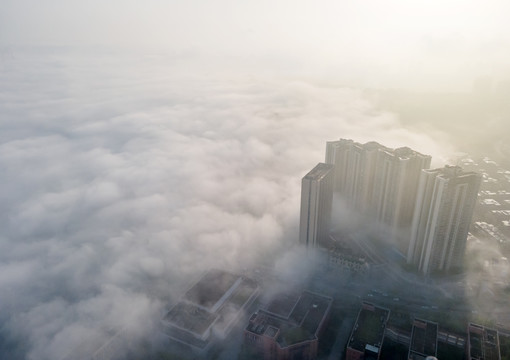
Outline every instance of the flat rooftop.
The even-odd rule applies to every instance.
[[[390,310],[388,309],[376,306],[374,304],[363,302],[362,307],[359,313],[350,338],[347,347],[364,352],[366,345],[380,349],[382,345],[386,324],[389,318]]]
[[[325,176],[332,170],[334,166],[330,164],[319,163],[308,173],[304,176],[304,179],[317,180],[319,180]]]
[[[263,334],[275,340],[282,348],[308,340],[316,339],[321,325],[329,313],[333,300],[332,298],[305,291],[301,295],[297,296],[293,294],[287,295],[279,295],[267,306],[267,310],[261,309],[255,314],[251,318],[246,330],[259,335]]]
[[[331,298],[308,292],[303,292],[300,298],[289,317],[290,320],[312,334],[315,334],[318,329],[332,302]]]
[[[415,319],[413,323],[411,340],[409,352],[409,360],[417,360],[424,359],[428,356],[437,356],[437,346],[438,324],[424,320],[419,319]]]
[[[288,319],[292,311],[299,300],[302,294],[296,293],[283,293],[275,296],[267,306],[266,305],[265,311],[280,317],[284,319]]]
[[[240,276],[219,270],[210,270],[190,289],[186,292],[184,299],[192,303],[203,307],[210,310],[214,307],[227,291],[233,287],[236,282],[240,279]]]
[[[193,304],[183,302],[179,302],[167,313],[163,320],[168,322],[177,327],[199,335],[203,334],[212,324],[217,318],[218,316]]]
[[[210,341],[206,340],[202,340],[198,338],[192,334],[187,331],[174,327],[162,327],[162,332],[171,338],[178,341],[178,342],[186,344],[192,346],[196,348],[203,349],[207,347]]]
[[[498,334],[496,330],[486,328],[480,325],[469,324],[468,329],[468,333],[470,353],[471,358],[468,360],[501,360],[500,354]]]
[[[202,278],[187,291],[183,297],[162,319],[163,332],[181,342],[197,347],[204,347],[210,334],[208,330],[212,327],[225,332],[245,306],[256,294],[258,290],[258,284],[254,280],[219,270],[210,270]]]

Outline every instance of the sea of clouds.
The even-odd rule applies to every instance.
[[[212,70],[210,63],[187,54],[109,52],[99,49],[79,50],[68,48],[16,48],[3,51],[0,61],[0,309],[0,358],[63,359],[87,341],[98,344],[118,329],[126,329],[134,337],[143,337],[161,317],[167,303],[178,298],[189,283],[209,267],[237,270],[286,259],[285,252],[297,242],[301,177],[324,158],[325,141],[349,137],[361,142],[375,140],[391,147],[408,146],[436,157],[449,151],[447,138],[411,132],[400,126],[397,115],[379,111],[359,90],[323,85],[290,77],[258,76],[252,65],[247,71]]]

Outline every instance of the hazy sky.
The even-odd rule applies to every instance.
[[[255,61],[280,75],[299,74],[329,81],[340,80],[350,85],[404,87],[432,89],[470,89],[473,79],[482,76],[492,76],[496,81],[510,78],[510,26],[508,22],[510,3],[504,0],[475,1],[469,0],[421,1],[416,0],[352,1],[265,0],[251,1],[218,0],[214,1],[171,1],[151,0],[142,2],[132,0],[92,1],[61,0],[31,1],[27,0],[3,0],[0,6],[0,43],[6,46],[18,44],[97,45],[134,47],[144,49],[157,49],[198,54],[203,61],[214,61],[213,57],[234,57],[241,68],[246,62]]]

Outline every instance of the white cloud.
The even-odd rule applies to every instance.
[[[249,266],[260,260],[279,257],[283,250],[296,242],[301,177],[324,157],[325,141],[343,137],[363,141],[375,140],[391,146],[409,145],[425,152],[439,153],[442,148],[434,139],[402,129],[394,115],[379,112],[355,90],[284,80],[181,75],[167,58],[95,56],[89,57],[57,52],[50,54],[31,54],[7,70],[0,71],[0,78],[11,92],[0,97],[0,114],[5,115],[0,123],[0,172],[3,182],[0,194],[0,229],[0,280],[2,333],[14,335],[29,359],[53,359],[65,356],[94,332],[106,328],[118,328],[145,321],[137,335],[150,328],[150,322],[159,317],[165,302],[180,295],[192,277],[211,266],[232,268]],[[32,64],[38,64],[37,77],[31,78]]]

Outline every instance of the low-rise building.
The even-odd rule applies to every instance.
[[[266,309],[260,309],[251,316],[248,326],[244,329],[244,343],[258,358],[268,360],[311,360],[316,359],[319,337],[326,325],[330,312],[333,300],[332,298],[306,291],[299,295],[280,295],[273,299]]]
[[[438,328],[438,323],[420,319],[415,319],[413,322],[408,358],[410,360],[424,360],[428,357],[437,357]]]
[[[468,336],[468,340],[466,345],[467,359],[470,360],[501,360],[499,338],[498,331],[493,329],[486,328],[483,326],[470,323],[467,330]]]
[[[346,360],[358,360],[379,359],[384,338],[385,330],[390,314],[390,310],[367,302],[363,302],[347,344],[346,355]]]
[[[197,355],[205,355],[217,339],[224,339],[245,308],[254,300],[258,293],[258,284],[253,280],[242,276],[219,270],[210,270],[200,280],[187,291],[180,301],[171,308],[161,321],[163,333],[168,336],[170,340],[181,344]]]

